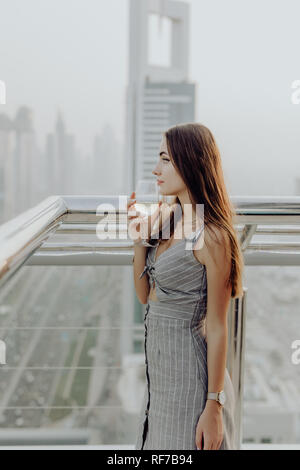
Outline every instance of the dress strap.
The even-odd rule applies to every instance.
[[[143,279],[142,278],[149,269],[149,268],[146,264],[144,268],[144,269],[141,274],[140,273],[139,279]]]
[[[204,229],[204,223],[195,233],[194,231],[194,236],[192,240],[194,242],[192,243],[196,243]]]
[[[186,239],[187,240],[186,249],[192,253],[192,251],[194,248],[197,241],[200,237],[204,229],[204,223],[200,228],[190,234]]]

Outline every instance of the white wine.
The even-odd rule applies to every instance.
[[[156,211],[158,207],[158,203],[148,202],[144,202],[140,203],[135,203],[134,206],[137,211],[141,213],[142,216],[148,216],[152,214]]]
[[[150,195],[141,195],[136,198],[136,202],[137,201],[134,205],[138,211],[145,215],[146,216],[148,216],[155,212],[157,208],[160,201],[165,204],[169,205],[170,207],[174,202],[174,196],[169,196],[159,195],[157,198]]]

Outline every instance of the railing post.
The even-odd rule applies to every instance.
[[[243,296],[235,299],[232,299],[230,305],[228,319],[228,341],[227,368],[233,384],[236,405],[235,422],[235,445],[238,450],[241,450],[242,438],[242,426],[243,422],[242,418],[243,408],[244,368],[245,346],[246,307],[247,289],[245,286],[243,289]]]

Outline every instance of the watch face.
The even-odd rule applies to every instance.
[[[226,404],[225,403],[226,398],[224,390],[223,392],[222,390],[219,394],[219,400],[222,405]]]

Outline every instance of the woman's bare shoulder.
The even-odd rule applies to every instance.
[[[200,256],[204,264],[208,264],[207,263],[212,254],[220,252],[226,252],[226,248],[229,249],[230,247],[229,238],[226,230],[219,227],[214,224],[209,224],[209,228],[206,224],[204,229],[200,236],[195,245],[195,255],[199,260]]]

